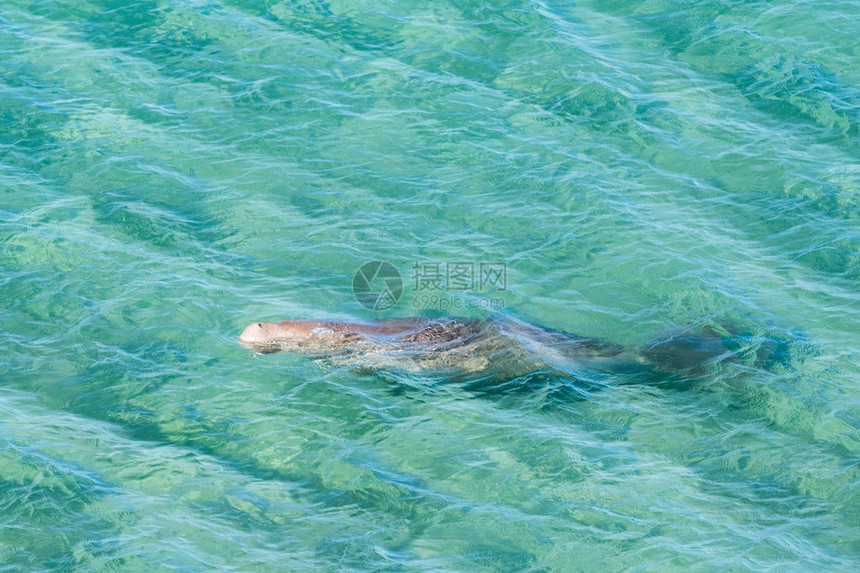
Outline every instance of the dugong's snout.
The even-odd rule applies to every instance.
[[[255,328],[259,329],[262,323],[254,323],[247,326],[240,335],[239,338],[240,343],[249,341],[253,339],[253,332]]]
[[[274,345],[276,338],[273,334],[274,327],[278,326],[274,323],[255,322],[248,325],[240,335],[238,339],[240,345],[256,352],[266,353],[275,351]]]
[[[306,345],[313,336],[313,329],[321,324],[315,321],[284,321],[280,322],[253,322],[243,331],[238,340],[243,347],[258,353],[269,353],[294,347],[298,348]]]

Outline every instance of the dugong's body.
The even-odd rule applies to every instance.
[[[262,353],[284,351],[323,356],[342,362],[352,362],[360,365],[377,367],[394,366],[410,370],[448,371],[453,370],[475,371],[487,368],[494,354],[514,351],[519,347],[504,338],[499,330],[497,321],[450,318],[431,319],[406,318],[378,320],[369,322],[343,322],[308,320],[288,320],[280,322],[260,322],[249,325],[239,337],[240,344],[251,350]]]
[[[373,368],[394,367],[412,371],[448,373],[504,372],[506,376],[518,376],[541,370],[582,371],[613,371],[643,367],[661,371],[675,371],[700,366],[708,360],[729,353],[720,335],[712,331],[689,336],[677,336],[638,348],[630,348],[603,341],[538,327],[512,319],[405,318],[357,322],[344,322],[309,320],[287,320],[280,322],[256,322],[249,325],[239,337],[240,345],[259,353],[286,351],[330,357],[338,362]]]

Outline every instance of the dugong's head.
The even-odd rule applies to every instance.
[[[266,353],[285,351],[326,354],[340,349],[354,341],[357,336],[353,333],[343,332],[334,325],[314,320],[289,320],[280,322],[255,322],[249,325],[242,333],[239,338],[239,343],[244,347],[255,352]]]

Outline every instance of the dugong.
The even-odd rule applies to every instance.
[[[475,319],[449,317],[445,318],[401,318],[354,322],[315,320],[286,320],[279,322],[253,322],[242,333],[238,340],[243,347],[261,354],[284,351],[325,357],[337,363],[366,368],[389,368],[436,373],[502,373],[509,378],[538,371],[583,372],[619,372],[643,370],[672,373],[697,370],[714,361],[732,357],[735,353],[729,332],[708,328],[664,338],[638,347],[628,347],[601,340],[535,326],[512,318]]]

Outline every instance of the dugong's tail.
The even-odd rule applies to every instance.
[[[755,334],[742,334],[731,324],[720,324],[683,332],[648,343],[641,348],[641,354],[652,367],[660,371],[671,372],[695,372],[709,365],[721,362],[729,362],[740,363],[750,367],[768,369],[777,364],[787,365],[790,357],[790,341],[780,338]]]

